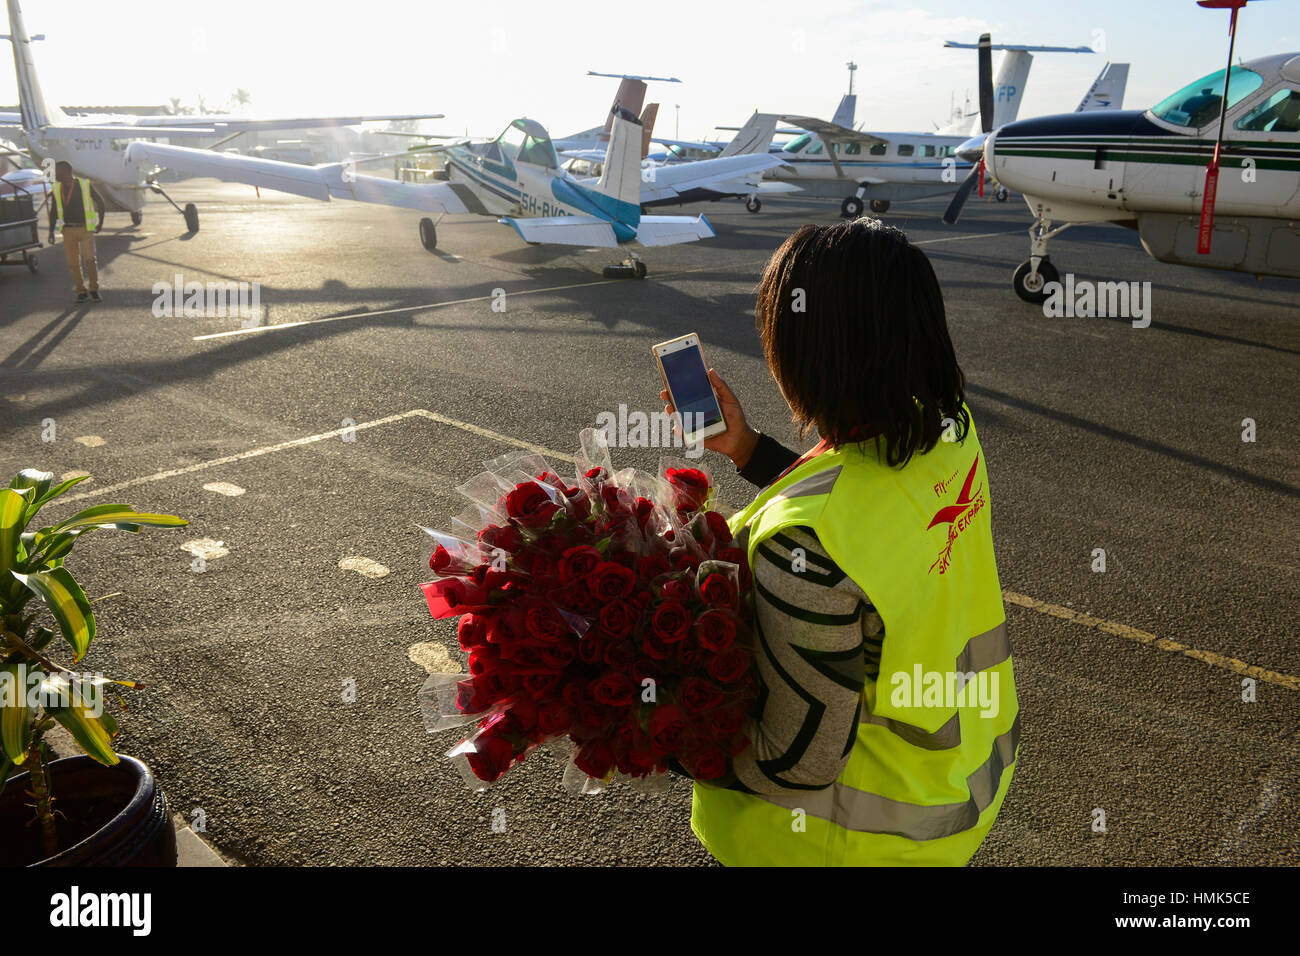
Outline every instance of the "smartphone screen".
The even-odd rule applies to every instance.
[[[723,422],[723,416],[714,394],[698,344],[691,345],[659,356],[674,404],[682,417],[684,432],[689,435]]]

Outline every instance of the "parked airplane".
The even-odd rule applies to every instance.
[[[1048,241],[1072,225],[1089,222],[1114,222],[1137,230],[1144,249],[1158,261],[1300,279],[1300,52],[1262,57],[1213,72],[1179,89],[1148,110],[1056,115],[1012,123],[990,134],[985,152],[991,173],[1000,182],[1022,193],[1033,215],[1030,256],[1013,274],[1013,288],[1024,301],[1043,302],[1046,284],[1060,279],[1047,254]],[[1232,37],[1243,0],[1199,0],[1199,6],[1232,10]]]
[[[50,171],[54,161],[67,160],[78,175],[93,179],[109,211],[129,211],[133,225],[140,225],[149,190],[160,194],[181,212],[191,233],[199,229],[197,208],[190,202],[182,211],[152,178],[142,177],[139,169],[125,160],[125,151],[129,143],[146,138],[220,138],[219,147],[245,131],[355,125],[363,122],[404,119],[441,118],[440,114],[365,115],[337,117],[302,117],[254,120],[222,115],[69,117],[59,108],[46,105],[38,79],[30,45],[44,36],[28,37],[18,0],[7,0],[10,34],[0,36],[11,41],[19,91],[20,113],[0,113],[0,136],[22,138],[26,155]]]
[[[809,130],[784,148],[786,166],[769,174],[774,181],[795,183],[806,193],[817,198],[842,198],[847,188],[854,191],[841,201],[841,214],[850,219],[860,215],[867,199],[873,212],[884,213],[893,201],[913,200],[951,192],[958,180],[957,170],[970,170],[973,164],[959,157],[956,149],[970,138],[965,122],[936,133],[863,132],[812,117],[784,115],[781,119]],[[989,34],[982,34],[977,45],[949,41],[945,46],[978,50],[982,90],[995,87],[991,118],[996,123],[1014,120],[1022,99],[1033,52],[1092,53],[1091,48],[991,44]],[[992,79],[991,50],[1006,50],[996,80]]]
[[[616,106],[603,173],[597,183],[582,182],[560,168],[558,155],[546,130],[533,119],[516,119],[494,140],[444,146],[450,160],[449,181],[413,184],[357,174],[352,163],[303,166],[184,147],[140,142],[127,147],[127,162],[160,164],[187,174],[247,183],[322,200],[348,199],[440,213],[471,213],[499,217],[527,242],[615,248],[634,241],[644,246],[669,245],[711,237],[715,234],[704,216],[647,216],[641,214],[641,203],[709,184],[751,174],[779,165],[781,159],[766,154],[728,157],[658,170],[653,182],[643,182],[641,174],[642,125],[636,115]],[[632,251],[620,266],[606,268],[606,275],[644,277],[647,269]],[[426,216],[419,221],[421,243],[431,252],[437,245],[436,223]]]

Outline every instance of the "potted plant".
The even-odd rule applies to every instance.
[[[0,865],[175,865],[175,836],[163,796],[146,764],[114,751],[117,723],[104,707],[105,692],[114,686],[139,687],[137,683],[78,672],[54,661],[49,648],[59,635],[71,650],[73,665],[82,661],[95,637],[95,621],[89,600],[63,562],[81,535],[99,527],[138,532],[142,526],[179,527],[188,523],[176,516],[138,512],[126,504],[106,504],[88,508],[57,523],[33,529],[39,511],[88,476],[53,483],[53,474],[24,469],[0,495],[0,835]],[[65,728],[85,754],[52,761],[45,735],[56,723]],[[56,629],[37,622],[45,610]]]

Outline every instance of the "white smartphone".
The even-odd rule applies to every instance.
[[[709,377],[706,364],[703,359],[698,335],[693,333],[654,345],[653,351],[672,403],[681,417],[684,441],[693,443],[726,431],[727,425]]]

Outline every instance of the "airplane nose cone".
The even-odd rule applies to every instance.
[[[956,147],[955,152],[957,156],[965,162],[977,163],[985,150],[988,135],[982,133],[969,139]]]
[[[987,135],[984,143],[983,154],[987,169],[991,171],[995,168],[994,161],[994,154],[997,135],[997,130]]]

